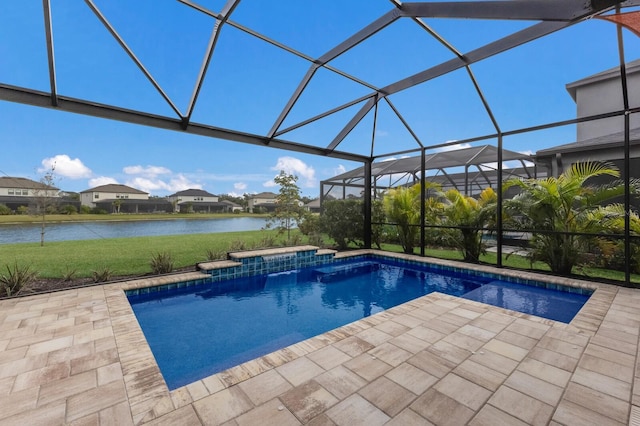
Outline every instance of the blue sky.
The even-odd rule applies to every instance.
[[[281,169],[297,175],[304,195],[318,196],[320,181],[361,164],[352,162],[213,139],[0,101],[0,174],[38,179],[55,162],[59,188],[69,191],[82,191],[109,181],[126,184],[159,196],[190,188],[201,188],[215,194],[275,191],[272,179]],[[615,25],[599,20],[590,20],[471,66],[473,71],[503,131],[574,118],[576,108],[564,85],[618,65]],[[308,62],[226,25],[221,34],[193,116],[193,121],[256,134],[266,134],[309,67]],[[53,0],[52,7],[58,94],[174,117],[173,112],[83,1]],[[213,25],[215,20],[174,0],[95,0],[95,3],[181,111],[186,110]],[[242,0],[230,19],[255,30],[312,57],[318,57],[392,8],[388,0],[364,0],[282,1]],[[465,71],[461,70],[389,97],[426,146],[495,132]],[[451,54],[411,20],[401,19],[330,63],[334,67],[381,87],[452,58]],[[47,91],[49,86],[41,1],[0,2],[0,83]],[[283,125],[282,129],[372,92],[368,89],[325,69],[319,69]],[[463,53],[533,24],[521,22],[425,19],[428,24]],[[324,148],[358,109],[358,105],[283,135],[282,138]],[[416,144],[386,104],[379,106],[375,142],[375,154],[415,148]],[[575,126],[505,138],[505,148],[526,153],[575,140]],[[368,115],[337,149],[368,155],[372,136],[373,113]],[[640,58],[640,40],[625,30],[626,59]],[[217,0],[199,0],[201,5],[218,12],[225,2]]]

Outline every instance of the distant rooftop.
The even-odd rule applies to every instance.
[[[89,189],[81,192],[81,193],[96,192],[121,193],[138,194],[149,194],[145,192],[122,184],[108,184]]]
[[[169,197],[186,196],[212,197],[216,197],[216,195],[210,193],[204,190],[200,189],[186,189],[188,190],[179,191],[169,196]]]
[[[51,186],[46,185],[40,182],[34,181],[26,178],[18,177],[0,177],[0,187],[6,188],[23,189],[58,189],[58,188]]]

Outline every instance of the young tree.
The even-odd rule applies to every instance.
[[[475,263],[479,262],[479,257],[485,250],[482,239],[483,228],[495,222],[497,195],[492,188],[486,187],[477,199],[469,196],[465,196],[455,189],[451,189],[444,194],[444,216],[446,224],[457,228],[445,233],[448,237],[449,243],[458,248],[462,253],[465,261]]]
[[[33,201],[35,208],[35,213],[41,217],[41,236],[40,245],[44,246],[46,223],[46,215],[55,211],[55,207],[58,201],[58,196],[59,189],[55,187],[56,178],[55,175],[55,163],[42,177],[39,181],[41,185],[33,191]]]
[[[302,203],[300,200],[300,189],[297,184],[298,176],[281,171],[274,179],[275,183],[281,187],[276,198],[276,208],[269,218],[269,225],[274,224],[281,234],[287,231],[287,240],[290,240],[290,230],[304,219],[305,211]]]
[[[419,232],[420,218],[420,199],[421,189],[420,185],[415,185],[409,188],[401,187],[389,190],[383,200],[384,208],[386,214],[390,221],[394,222],[398,230],[398,236],[404,253],[413,254]]]

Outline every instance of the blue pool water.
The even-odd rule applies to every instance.
[[[127,295],[169,388],[174,389],[228,368],[435,291],[482,302],[569,323],[590,296],[495,280],[495,277],[483,277],[401,263],[391,260],[382,262],[378,259],[372,260],[363,259],[288,272],[244,278],[138,295]]]

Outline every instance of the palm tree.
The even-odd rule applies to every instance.
[[[409,188],[401,187],[389,190],[385,196],[383,202],[385,212],[389,220],[396,224],[401,245],[403,249],[404,253],[412,254],[415,246],[420,224],[420,185],[415,185]]]
[[[624,209],[610,209],[606,211],[608,220],[604,220],[594,213],[601,211],[604,202],[624,195],[624,184],[618,180],[605,185],[597,185],[589,184],[589,180],[595,177],[604,176],[619,178],[620,172],[615,166],[605,163],[588,161],[574,164],[560,176],[541,179],[511,179],[505,183],[504,188],[518,187],[521,192],[512,199],[505,201],[505,209],[509,223],[517,229],[528,230],[532,232],[530,260],[546,262],[554,273],[570,274],[573,267],[587,250],[589,241],[593,239],[581,234],[592,234],[612,231],[613,220],[624,220]],[[639,183],[635,180],[631,182],[631,193],[638,193]]]
[[[497,195],[491,187],[486,187],[477,199],[469,196],[465,196],[455,189],[451,189],[444,194],[444,206],[443,213],[446,225],[456,227],[445,233],[450,244],[461,251],[465,261],[477,263],[481,254],[485,253],[485,247],[482,240],[483,229],[494,222],[496,209]]]

